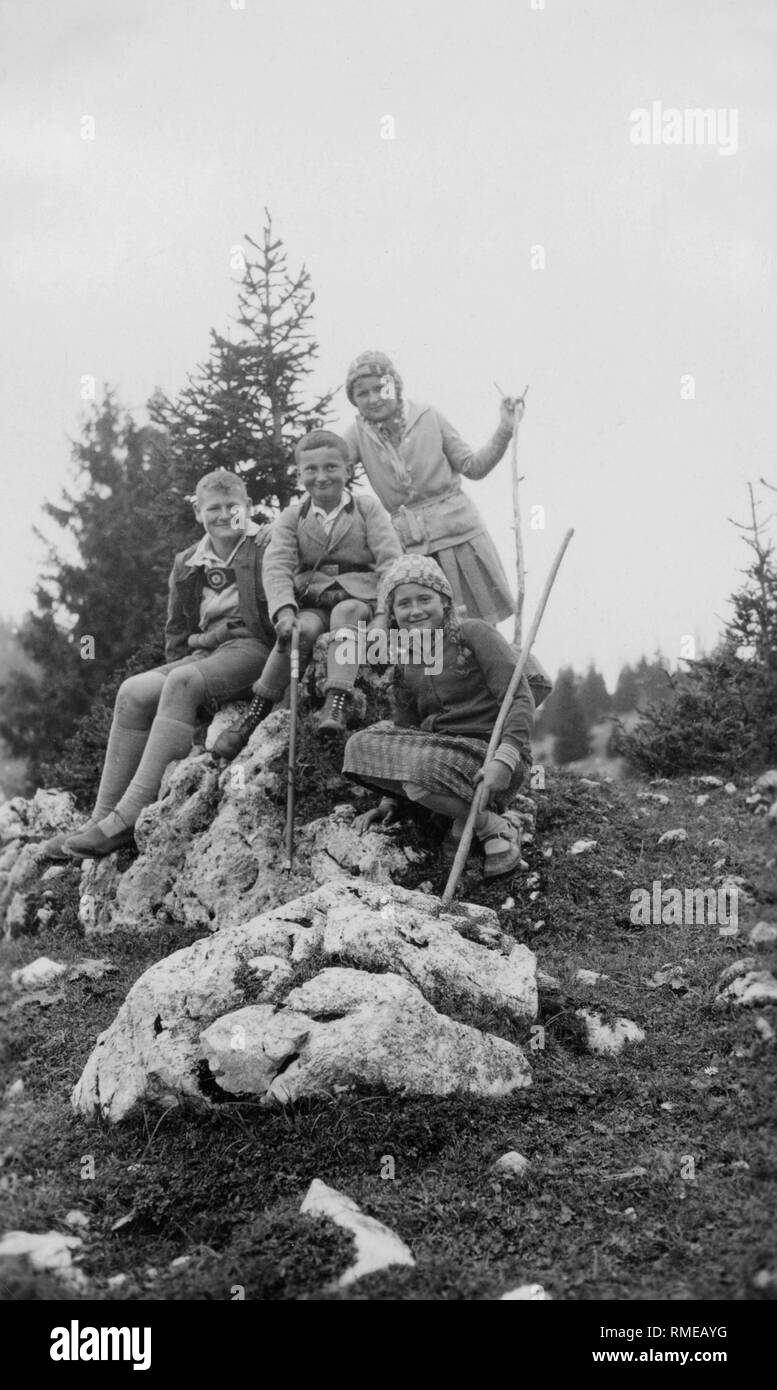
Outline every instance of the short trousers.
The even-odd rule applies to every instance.
[[[250,688],[260,675],[269,655],[269,647],[257,638],[250,637],[232,639],[223,643],[214,651],[195,651],[179,660],[154,668],[164,675],[183,667],[195,665],[205,685],[208,709],[212,712],[221,704],[242,695],[250,698]]]

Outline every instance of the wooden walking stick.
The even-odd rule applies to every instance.
[[[298,692],[299,668],[299,625],[295,619],[292,629],[290,659],[290,721],[287,778],[287,801],[285,835],[286,856],[283,867],[287,872],[291,872],[294,849],[295,777]]]
[[[516,604],[513,637],[513,645],[520,648],[522,633],[522,617],[525,594],[525,570],[523,540],[521,523],[519,485],[523,478],[519,476],[517,451],[518,431],[523,415],[523,407],[520,412],[516,409],[513,426],[511,452],[512,496],[516,553]],[[529,388],[527,384],[522,395],[516,399],[518,404],[525,408],[525,399]],[[493,382],[502,399],[505,394],[496,382]]]
[[[483,767],[490,761],[500,741],[503,727],[533,644],[554,582],[564,554],[575,530],[569,529],[566,534],[548,575],[527,639],[509,682],[486,752]],[[459,845],[440,904],[440,912],[448,907],[453,898],[470,849],[475,821],[481,806],[483,787],[481,781],[476,788]]]
[[[518,433],[523,411],[519,414],[516,408],[512,439],[511,455],[512,489],[516,554],[517,592],[513,639],[513,644],[520,649],[522,634],[522,618],[525,593],[525,570],[520,508],[519,485],[522,479],[518,474],[518,462],[517,455]],[[523,406],[529,388],[528,384],[519,400]]]

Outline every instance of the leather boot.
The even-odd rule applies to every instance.
[[[230,761],[235,758],[247,744],[251,735],[255,729],[271,712],[274,701],[258,694],[252,701],[243,719],[219,735],[211,750],[214,756]]]
[[[346,733],[346,717],[351,698],[350,692],[341,689],[327,691],[325,702],[319,717],[318,726],[319,733],[328,736],[334,736]]]

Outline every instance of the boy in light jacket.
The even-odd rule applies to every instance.
[[[400,542],[383,505],[371,496],[352,496],[347,486],[352,473],[346,441],[332,431],[318,429],[305,436],[295,448],[299,482],[308,496],[285,509],[275,524],[263,563],[263,582],[277,641],[259,680],[253,686],[255,696],[244,719],[219,737],[213,753],[230,760],[245,746],[251,734],[283,694],[290,678],[290,637],[295,620],[299,627],[300,675],[305,670],[318,637],[329,629],[343,638],[330,643],[324,707],[319,720],[319,731],[327,736],[343,732],[358,670],[357,660],[343,659],[356,650],[355,636],[358,622],[368,623],[375,613],[379,581],[402,552]]]

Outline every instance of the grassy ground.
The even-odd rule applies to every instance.
[[[57,881],[57,915],[48,929],[2,946],[4,1082],[24,1079],[24,1093],[5,1105],[0,1197],[2,1230],[65,1231],[64,1216],[73,1207],[89,1216],[82,1263],[92,1298],[230,1299],[241,1285],[247,1299],[490,1299],[521,1282],[539,1281],[558,1299],[750,1299],[776,1296],[751,1283],[760,1270],[776,1271],[777,1162],[773,1123],[775,1044],[759,1040],[753,1012],[713,1009],[713,985],[723,967],[747,953],[746,931],[758,919],[777,920],[775,836],[735,798],[716,790],[702,809],[693,804],[699,788],[684,782],[662,786],[671,806],[636,800],[639,783],[586,785],[552,771],[539,802],[538,834],[526,854],[537,885],[520,876],[484,886],[475,867],[467,875],[462,896],[495,906],[505,928],[537,950],[540,968],[560,982],[542,993],[543,1048],[531,1052],[535,1085],[506,1100],[397,1100],[379,1094],[320,1100],[270,1114],[246,1104],[224,1106],[206,1118],[184,1110],[147,1112],[116,1128],[84,1123],[69,1111],[69,1094],[99,1032],[113,1019],[131,983],[151,962],[193,939],[172,928],[152,940],[120,935],[85,943],[75,920],[76,877],[70,870]],[[343,1191],[409,1243],[418,1265],[370,1276],[343,1293],[325,1287],[351,1260],[350,1238],[329,1224],[298,1215],[300,1202],[314,1176]],[[752,901],[740,904],[739,938],[720,937],[716,926],[632,926],[629,893],[660,878],[664,887],[706,887],[724,856],[723,872],[743,875]],[[10,970],[43,954],[64,961],[107,955],[119,970],[99,981],[65,985],[59,1003],[11,1010]],[[585,1053],[576,1008],[631,1018],[646,1030],[647,1042],[613,1059]],[[6,1264],[2,1276],[4,1298],[62,1297],[59,1283]],[[531,1159],[530,1175],[521,1182],[498,1180],[490,1165],[509,1148]],[[646,988],[645,980],[668,962],[682,964],[689,989]],[[578,967],[604,971],[611,979],[592,988],[574,982]],[[429,880],[441,892],[444,872],[419,866],[407,885]],[[688,841],[657,848],[660,832],[684,825]],[[567,850],[579,838],[598,840],[597,848],[574,858]],[[418,822],[410,836],[419,847],[434,841]],[[508,1036],[526,1037],[493,1019],[490,1026]],[[122,1288],[109,1289],[108,1277],[126,1274]],[[327,795],[342,792],[333,768]],[[777,1028],[777,1009],[758,1011]]]

